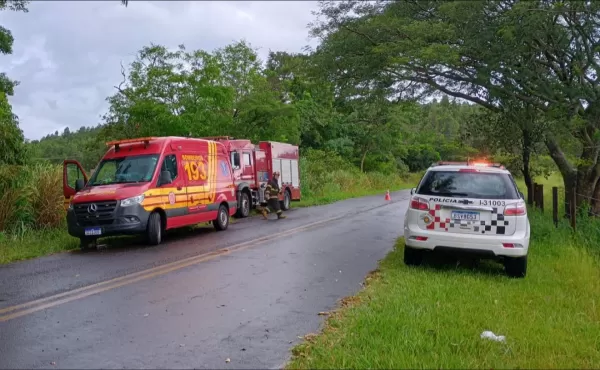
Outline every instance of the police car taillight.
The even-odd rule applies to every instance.
[[[410,206],[412,209],[428,211],[429,209],[429,205],[427,200],[423,198],[419,197],[412,197]]]
[[[506,206],[504,213],[505,216],[515,216],[524,215],[527,213],[526,206],[523,202],[519,202],[521,203],[517,203]]]

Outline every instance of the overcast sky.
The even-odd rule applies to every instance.
[[[299,52],[307,44],[316,45],[308,37],[307,24],[313,20],[311,11],[317,9],[317,3],[309,1],[240,1],[236,2],[216,1],[163,1],[131,1],[126,9],[117,1],[31,1],[28,13],[0,12],[0,24],[12,31],[15,40],[12,55],[0,56],[0,69],[21,82],[10,99],[14,113],[19,116],[20,125],[27,139],[38,139],[45,135],[69,127],[72,131],[82,126],[93,126],[100,122],[99,116],[107,110],[105,98],[114,92],[113,86],[120,82],[120,62],[129,63],[140,48],[153,42],[171,47],[184,43],[188,49],[204,49],[210,51],[243,38],[259,49],[260,56],[265,59],[269,50]]]

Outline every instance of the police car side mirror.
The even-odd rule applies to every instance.
[[[85,184],[84,179],[77,179],[75,183],[75,191],[78,192],[84,188]]]
[[[412,195],[415,193],[416,189],[417,188],[411,188],[410,193]]]
[[[158,185],[161,186],[167,184],[171,184],[173,181],[171,175],[172,174],[168,171],[162,171],[160,174],[159,181]]]

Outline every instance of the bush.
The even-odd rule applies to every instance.
[[[303,198],[323,197],[330,194],[341,193],[347,194],[351,193],[355,193],[359,194],[365,191],[372,190],[380,190],[397,187],[405,182],[407,174],[386,174],[377,172],[361,173],[359,169],[343,159],[341,156],[333,152],[310,149],[303,151],[300,161],[300,173],[302,194]]]

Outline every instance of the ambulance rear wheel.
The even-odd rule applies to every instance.
[[[214,220],[213,223],[214,228],[218,231],[223,231],[227,229],[229,225],[230,217],[228,208],[223,204],[222,203],[219,207],[217,215],[217,219]]]
[[[158,212],[153,212],[150,216],[148,220],[147,231],[147,236],[146,234],[148,244],[153,245],[157,245],[161,243],[162,237],[162,232],[161,217]]]

